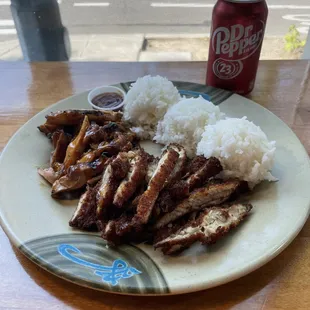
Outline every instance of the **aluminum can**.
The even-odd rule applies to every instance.
[[[232,91],[244,95],[252,91],[254,85],[265,29],[268,13],[267,5],[265,0],[218,0],[213,10],[212,17],[212,22],[206,83],[208,85]]]

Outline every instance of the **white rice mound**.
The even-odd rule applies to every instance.
[[[166,145],[172,143],[177,143],[181,145],[186,149],[188,156],[193,157],[196,152],[197,144],[200,140],[205,127],[208,124],[215,124],[223,115],[218,107],[214,105],[200,96],[197,98],[181,99],[178,103],[169,108],[162,121],[158,122],[157,130],[154,139],[157,143],[165,144]]]
[[[234,177],[247,181],[251,188],[263,180],[274,181],[277,179],[270,173],[273,165],[276,147],[274,141],[268,141],[267,137],[260,127],[249,121],[244,117],[242,118],[228,118],[220,121],[213,125],[207,125],[201,139],[197,147],[197,155],[203,155],[208,158],[214,156],[220,160],[224,170],[222,174],[225,178]]]
[[[124,106],[124,120],[130,122],[133,126],[132,130],[142,139],[154,138],[156,128],[158,121],[162,119],[169,107],[177,103],[181,97],[176,87],[166,78],[159,76],[153,76],[148,75],[138,79],[131,87],[126,96]]]

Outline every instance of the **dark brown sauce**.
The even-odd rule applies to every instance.
[[[117,106],[122,103],[124,99],[122,95],[118,93],[114,92],[109,92],[101,94],[100,94],[96,96],[92,99],[92,103],[97,106],[103,108],[112,108]]]

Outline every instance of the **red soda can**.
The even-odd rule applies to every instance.
[[[265,28],[268,12],[267,4],[265,0],[218,0],[213,10],[212,17],[212,25],[210,41],[209,52],[207,75],[207,85],[225,89],[241,94],[246,94],[252,91],[254,85]]]

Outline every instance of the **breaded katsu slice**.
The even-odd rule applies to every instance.
[[[241,221],[245,218],[252,209],[252,205],[248,204],[241,204],[237,203],[229,206],[217,206],[205,209],[201,213],[197,219],[187,224],[181,228],[175,233],[160,241],[154,244],[154,248],[160,248],[164,254],[171,255],[179,252],[191,246],[194,242],[199,241],[203,244],[211,244],[216,242],[220,238],[226,234],[232,229],[239,225]]]
[[[168,147],[162,155],[152,176],[148,184],[146,191],[141,195],[137,208],[137,212],[134,217],[133,221],[139,224],[146,224],[148,221],[152,212],[155,203],[161,190],[163,189],[166,183],[174,169],[178,159],[180,155],[172,148]]]
[[[229,199],[229,198],[240,185],[240,181],[235,179],[231,179],[219,184],[211,184],[197,189],[192,192],[189,197],[183,200],[176,206],[174,210],[169,213],[164,214],[164,216],[159,219],[155,225],[155,229],[158,229],[172,222],[186,214],[195,211],[197,211],[209,206],[221,204],[222,203]]]

